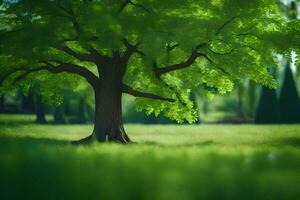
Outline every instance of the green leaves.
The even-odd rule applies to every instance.
[[[18,66],[31,68],[40,66],[42,61],[46,60],[72,63],[81,65],[97,74],[97,68],[94,62],[82,62],[70,55],[53,49],[53,46],[66,45],[77,53],[84,54],[92,48],[105,56],[111,57],[114,52],[118,52],[122,55],[125,49],[122,39],[126,39],[133,45],[137,44],[140,53],[132,55],[128,64],[124,82],[142,91],[151,92],[169,98],[174,98],[178,101],[174,103],[137,98],[138,110],[144,110],[148,113],[163,113],[167,116],[180,122],[185,120],[192,122],[195,118],[195,113],[192,103],[189,99],[190,92],[197,90],[210,96],[216,93],[224,94],[232,90],[235,82],[247,76],[252,80],[270,87],[276,87],[275,82],[269,72],[269,67],[278,65],[274,56],[279,53],[288,55],[291,51],[295,52],[298,63],[299,61],[300,31],[300,20],[293,20],[289,22],[278,13],[277,0],[253,0],[249,1],[221,0],[208,1],[204,0],[145,0],[133,1],[125,5],[122,0],[114,1],[109,0],[95,1],[68,0],[60,1],[56,0],[38,1],[20,0],[2,9],[0,17],[0,37],[1,73]],[[158,76],[155,74],[154,63],[160,68],[185,62],[190,56],[192,52],[196,52],[200,55],[194,63],[190,63],[187,67]],[[66,76],[49,75],[44,72],[38,72],[37,76],[42,74],[47,86],[54,82],[73,82]],[[168,49],[169,44],[176,45],[173,49]]]

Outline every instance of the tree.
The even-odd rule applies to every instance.
[[[249,81],[248,84],[248,89],[247,87],[248,92],[247,97],[248,109],[248,113],[249,117],[254,118],[256,105],[255,106],[256,102],[256,85],[253,81]]]
[[[46,123],[45,110],[45,105],[43,102],[41,94],[39,94],[39,87],[40,89],[39,83],[35,81],[35,82],[32,83],[32,85],[28,90],[27,94],[23,95],[22,96],[22,111],[28,113],[33,113],[36,115],[36,119],[35,122],[39,124],[43,124]]]
[[[40,94],[36,94],[35,97],[35,107],[36,119],[36,123],[42,124],[46,123],[45,110],[45,106],[43,102],[42,98]]]
[[[245,87],[243,83],[238,83],[237,88],[237,113],[238,117],[243,118],[245,117],[244,106],[244,99]]]
[[[5,110],[5,98],[4,94],[0,94],[0,113],[3,113]]]
[[[259,101],[256,111],[255,119],[255,123],[260,124],[275,124],[279,122],[279,108],[278,101],[277,97],[276,90],[263,86],[261,90],[260,100]]]
[[[64,105],[55,105],[54,108],[53,116],[54,118],[54,123],[57,124],[66,124],[67,122],[65,115]]]
[[[285,68],[284,82],[283,83],[281,90],[279,99],[280,121],[282,123],[299,123],[300,121],[300,103],[298,93],[291,69],[290,64],[288,63]]]
[[[76,91],[77,92],[78,104],[76,122],[79,123],[87,123],[89,120],[89,115],[88,111],[89,107],[93,103],[93,92],[92,88],[87,85],[83,83],[79,85],[82,87],[78,87]]]
[[[231,91],[235,82],[247,75],[253,81],[273,87],[276,83],[268,72],[268,67],[271,63],[275,65],[274,52],[287,52],[299,47],[299,40],[296,36],[299,31],[297,22],[288,22],[278,14],[275,0],[262,1],[258,0],[249,1],[223,0],[217,1],[195,0],[118,0],[114,1],[78,0],[20,0],[16,1],[4,1],[1,9],[0,22],[2,26],[0,37],[1,73],[7,85],[28,83],[29,79],[38,79],[45,84],[45,97],[59,94],[59,86],[69,82],[75,86],[80,77],[92,86],[95,96],[95,123],[93,133],[79,142],[96,140],[101,141],[116,141],[128,144],[130,140],[124,129],[121,111],[121,99],[123,92],[136,97],[137,109],[157,115],[161,113],[173,120],[194,122],[197,115],[192,102],[189,100],[190,92],[197,90],[203,93],[225,93]]]
[[[300,103],[298,93],[291,68],[290,59],[288,59],[288,62],[285,67],[284,74],[284,79],[280,94],[279,100],[280,112],[280,122],[283,123],[299,123],[300,121]],[[291,20],[297,21],[298,10],[297,9],[297,2],[293,0],[289,2],[288,6],[286,6],[286,9],[287,17]]]
[[[23,113],[34,113],[35,111],[35,96],[36,90],[35,92],[36,88],[35,87],[31,87],[33,88],[30,88],[27,94],[25,94],[25,95],[20,92],[21,96],[22,102],[21,108]]]

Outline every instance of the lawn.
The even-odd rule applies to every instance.
[[[235,199],[244,200],[266,200],[299,199],[300,193],[300,125],[263,126],[245,125],[182,125],[162,126],[126,125],[127,132],[136,143],[128,145],[110,144],[102,144],[96,143],[90,146],[71,146],[70,141],[86,136],[92,129],[92,125],[66,125],[62,126],[29,124],[19,121],[15,123],[6,116],[1,115],[0,122],[0,199],[63,199],[134,200],[183,200],[187,199],[208,200],[231,200]]]

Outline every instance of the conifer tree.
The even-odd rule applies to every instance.
[[[280,117],[280,122],[283,123],[300,123],[300,103],[298,93],[296,86],[291,69],[290,64],[288,63],[285,68],[285,72],[283,84],[281,90],[279,99]]]
[[[277,97],[276,90],[263,86],[261,90],[260,99],[256,110],[255,119],[255,123],[260,124],[275,124],[279,122],[279,106]]]

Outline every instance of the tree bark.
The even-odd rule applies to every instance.
[[[125,71],[125,67],[122,64],[117,54],[114,58],[104,65],[102,65],[101,72],[101,78],[96,85],[93,86],[94,90],[95,98],[95,117],[93,134],[75,143],[90,143],[95,139],[100,142],[112,141],[121,143],[126,144],[131,141],[126,133],[123,125],[122,112],[122,94],[123,84],[122,82]]]
[[[36,113],[36,123],[41,124],[47,123],[46,122],[45,113],[44,104],[43,104],[41,95],[37,94],[36,95],[35,109]]]
[[[95,89],[95,100],[96,104],[95,111],[95,117],[94,134],[98,141],[114,141],[122,143],[129,143],[130,140],[125,131],[123,126],[122,111],[122,82],[124,74],[124,71],[121,63],[118,62],[118,58],[107,67],[103,67],[102,73],[103,75],[98,85]]]
[[[5,105],[4,94],[0,96],[0,113],[4,113],[5,109]]]
[[[78,141],[74,144],[89,143],[95,140],[102,142],[110,141],[114,142],[118,142],[124,144],[131,142],[125,131],[123,124],[122,113],[122,103],[123,83],[123,79],[126,69],[126,62],[121,58],[119,53],[114,52],[112,58],[110,59],[99,60],[97,64],[98,69],[101,76],[96,82],[95,84],[91,84],[94,90],[95,98],[95,117],[94,128],[93,132],[90,136]]]

